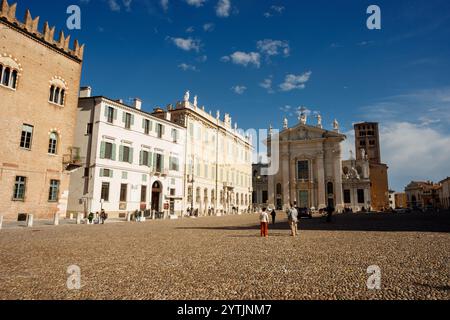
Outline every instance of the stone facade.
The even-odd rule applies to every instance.
[[[430,181],[413,181],[405,188],[405,192],[407,197],[407,202],[408,208],[413,209],[419,209],[436,208],[440,206],[439,201],[439,190],[441,186]]]
[[[157,108],[153,114],[158,117],[166,117],[166,114],[170,114],[171,121],[187,128],[186,140],[185,169],[185,200],[184,207],[187,209],[192,207],[200,216],[209,215],[218,215],[250,212],[252,200],[252,146],[250,137],[243,135],[237,127],[237,123],[233,125],[231,117],[227,113],[221,120],[219,110],[214,117],[211,112],[207,113],[203,107],[198,107],[198,99],[194,96],[194,101],[190,103],[190,93],[186,92],[183,101],[177,103],[175,108],[169,105],[166,111]]]
[[[445,209],[450,209],[450,177],[447,177],[447,178],[443,180],[440,182],[441,186],[440,191],[440,203],[442,208]]]
[[[170,217],[175,218],[182,215],[184,191],[184,162],[186,129],[166,119],[157,118],[141,110],[141,100],[135,99],[133,107],[104,97],[90,97],[90,88],[83,90],[79,102],[76,135],[76,144],[82,156],[84,170],[79,170],[72,175],[70,191],[69,212],[100,212],[103,208],[111,217],[123,217],[137,210],[144,211],[147,217]]]
[[[270,134],[267,143],[268,150],[271,150],[271,145],[277,138],[279,142],[279,154],[268,153],[269,157],[273,163],[274,157],[278,157],[280,166],[277,173],[269,176],[268,186],[270,206],[286,208],[295,201],[299,207],[306,207],[316,209],[322,209],[329,205],[334,206],[338,212],[344,209],[342,182],[341,143],[346,139],[345,135],[339,133],[337,121],[335,121],[335,127],[333,131],[322,129],[321,118],[315,126],[307,124],[307,116],[303,112],[299,119],[300,123],[290,129],[285,118],[284,129],[278,134]]]
[[[360,160],[353,159],[347,160],[342,162],[343,174],[342,185],[345,210],[348,211],[357,212],[365,210],[367,211],[371,210],[370,172],[369,161],[365,158]]]
[[[267,207],[268,203],[268,176],[263,174],[263,168],[267,168],[268,164],[258,163],[253,165],[253,173],[252,178],[253,190],[253,194],[252,199],[254,208],[262,208]],[[282,208],[276,208],[279,210]]]
[[[77,153],[73,146],[79,87],[82,66],[83,48],[76,40],[73,45],[73,49],[69,48],[70,37],[65,37],[64,33],[60,33],[59,41],[54,40],[55,28],[50,28],[46,22],[41,33],[38,29],[39,18],[32,19],[31,14],[28,10],[23,23],[15,18],[16,5],[10,5],[4,0],[1,5],[0,20],[0,70],[1,75],[0,96],[1,109],[0,126],[0,134],[2,138],[2,147],[0,151],[0,212],[8,219],[17,219],[19,213],[34,214],[34,218],[48,218],[57,213],[64,215],[66,211],[69,192],[69,171],[77,167]]]
[[[381,152],[379,131],[379,127],[378,123],[372,122],[363,122],[354,125],[355,135],[355,143],[356,159],[360,160],[365,157],[369,159],[370,167],[371,195],[371,205],[374,210],[381,211],[389,209],[389,194],[388,171],[388,166],[381,161]]]

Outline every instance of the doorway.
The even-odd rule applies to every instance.
[[[162,186],[160,182],[157,181],[153,183],[152,188],[152,202],[151,206],[152,210],[153,210],[157,212],[161,212],[160,208],[161,210],[160,204],[161,200]]]

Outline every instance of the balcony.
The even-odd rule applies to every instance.
[[[63,165],[66,171],[71,171],[75,170],[79,168],[83,165],[82,163],[82,159],[80,153],[80,148],[74,147],[69,147],[68,149],[68,153],[63,155]]]
[[[224,188],[234,189],[232,188],[234,188],[234,184],[231,182],[224,182],[223,185],[224,183]]]

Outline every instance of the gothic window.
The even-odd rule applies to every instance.
[[[56,154],[57,152],[57,148],[58,138],[57,133],[53,132],[50,135],[49,140],[48,153],[51,154]]]
[[[65,81],[58,77],[54,77],[50,82],[49,97],[49,102],[62,106],[64,106],[65,102],[67,87]]]
[[[14,58],[7,54],[0,54],[0,85],[6,87],[13,89],[16,89],[19,75],[22,70],[21,65]]]

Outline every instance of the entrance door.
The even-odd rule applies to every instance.
[[[160,204],[162,188],[160,183],[159,182],[155,182],[152,187],[152,204],[151,206],[153,211],[154,210],[157,212],[161,212]]]
[[[298,207],[301,208],[309,208],[309,192],[306,190],[303,190],[299,191],[298,203]]]

